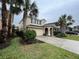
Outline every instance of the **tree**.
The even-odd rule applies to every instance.
[[[23,12],[24,11],[23,17],[22,21],[23,19],[23,29],[26,29],[26,22],[28,14],[28,12],[30,8],[30,0],[24,0]]]
[[[21,4],[23,4],[23,0],[0,0],[0,1],[2,4],[2,36],[1,34],[3,41],[7,41],[8,36],[9,37],[11,28],[12,26],[12,22],[11,24],[12,20],[12,16],[14,16],[11,14],[19,14],[21,10],[20,6],[21,8]],[[8,14],[7,8],[6,3],[9,3],[10,6],[9,13]],[[8,15],[9,14],[9,18],[7,18],[7,13]],[[13,6],[14,5],[16,6]],[[7,22],[7,20],[8,20],[8,21]]]
[[[33,16],[37,17],[38,13],[38,10],[36,5],[34,1],[34,4],[33,2],[31,6],[30,1],[31,0],[24,0],[23,10],[24,12],[23,17],[22,21],[23,19],[23,28],[25,31],[26,27],[26,21],[30,11],[30,13],[31,18]]]
[[[9,14],[8,27],[8,37],[10,37],[12,33],[12,23],[14,19],[14,14],[18,14],[17,15],[21,12],[21,5],[23,5],[23,0],[8,0],[9,6],[10,4]],[[13,6],[14,5],[16,6]]]
[[[6,40],[7,42],[7,11],[6,4],[6,0],[2,0],[1,3],[2,1],[2,33],[4,43]]]
[[[74,19],[73,21],[72,16],[68,15],[70,16],[68,16],[64,14],[65,15],[63,15],[59,18],[58,23],[60,27],[61,32],[64,33],[65,33],[68,26],[73,24],[74,23]]]
[[[73,24],[75,21],[73,20],[71,15],[70,14],[67,18],[68,22],[67,21],[66,27],[67,27]]]
[[[30,12],[31,20],[33,20],[33,18],[36,20],[37,17],[39,12],[38,13],[38,9],[37,6],[35,2],[34,1],[30,7]],[[35,23],[36,23],[37,22],[35,22]]]

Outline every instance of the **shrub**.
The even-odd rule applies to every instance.
[[[62,38],[60,37],[66,37],[66,34],[64,33],[59,33],[55,36],[58,37]]]
[[[4,43],[4,41],[2,37],[2,31],[0,31],[0,43]]]
[[[36,32],[33,30],[26,30],[26,31],[25,35],[28,40],[34,40],[36,36]]]
[[[78,35],[78,32],[71,31],[67,31],[69,32],[66,32],[66,34],[74,35]]]
[[[59,34],[60,33],[62,32],[59,31],[55,31],[53,32],[55,36]]]
[[[23,40],[24,36],[25,36],[23,31],[16,31],[17,36],[21,37]]]
[[[16,31],[17,36],[21,37],[22,39],[21,38],[21,43],[25,44],[24,43],[30,44],[34,42],[35,41],[36,33],[34,30],[30,30],[22,31],[17,30],[19,31]]]

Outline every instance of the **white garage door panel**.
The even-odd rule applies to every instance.
[[[38,30],[40,29],[36,30],[37,36],[43,35],[43,30]]]
[[[43,35],[43,30],[41,29],[32,29],[36,31],[37,36]]]

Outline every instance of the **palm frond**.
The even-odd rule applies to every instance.
[[[61,16],[64,20],[66,18],[66,14],[65,14]]]
[[[30,7],[32,15],[35,15],[37,17],[39,12],[37,6],[35,2],[34,1]]]
[[[66,24],[68,25],[66,26],[72,25],[74,23],[70,22]]]
[[[33,9],[37,9],[37,5],[36,5],[35,1],[34,1],[31,6],[30,9],[33,10]]]
[[[24,1],[22,0],[16,0],[17,5],[23,5],[24,3]]]
[[[30,8],[30,0],[25,0],[25,5],[24,10],[27,12]]]
[[[70,14],[67,18],[67,20],[71,21],[72,20],[72,16]]]
[[[22,10],[18,7],[11,6],[11,13],[15,14],[19,14],[21,11]]]

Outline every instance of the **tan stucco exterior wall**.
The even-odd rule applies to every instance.
[[[44,32],[45,31],[41,28],[28,28],[31,30],[35,30],[37,35],[38,36],[42,36]]]
[[[27,26],[31,24],[31,18],[29,17],[27,17],[26,23],[26,27]]]

